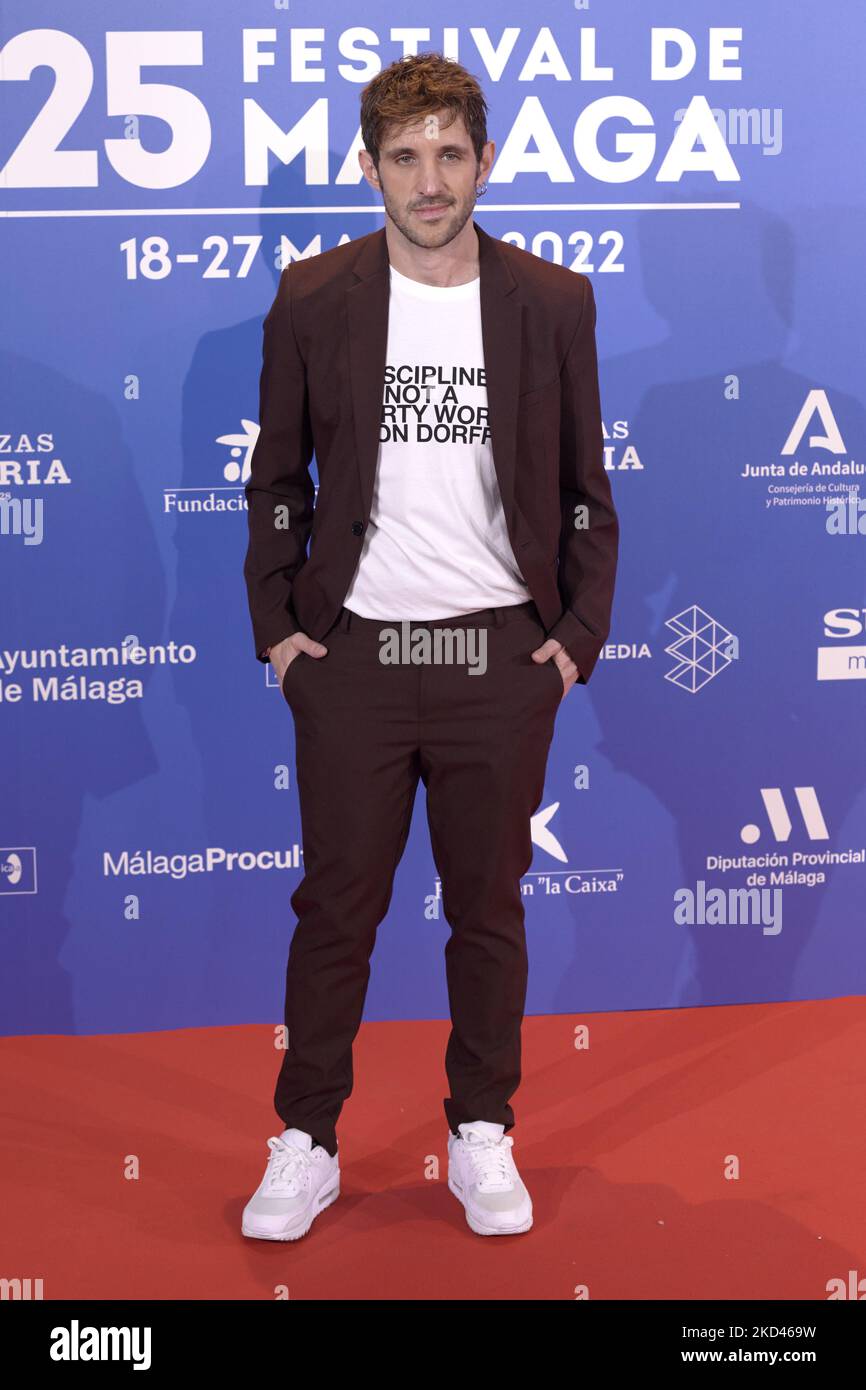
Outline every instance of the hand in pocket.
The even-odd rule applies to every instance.
[[[302,651],[317,659],[326,655],[328,650],[323,644],[312,639],[305,633],[298,631],[270,649],[269,659],[275,671],[280,687],[282,687],[288,668]]]
[[[577,681],[579,674],[578,668],[562,644],[549,637],[542,645],[532,653],[532,659],[539,663],[550,660],[556,665],[563,683],[563,697]]]

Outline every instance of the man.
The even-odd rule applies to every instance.
[[[591,281],[491,237],[471,217],[496,149],[486,137],[486,103],[475,79],[454,61],[429,53],[402,59],[380,73],[361,93],[362,173],[384,199],[385,228],[285,269],[264,326],[259,434],[247,486],[249,541],[245,570],[257,657],[273,665],[294,719],[305,876],[290,900],[298,919],[289,951],[285,1017],[289,1038],[274,1097],[285,1130],[268,1141],[271,1152],[263,1180],[243,1213],[243,1234],[266,1239],[296,1240],[340,1191],[335,1121],[353,1086],[352,1043],[360,1025],[376,929],[386,914],[420,776],[450,935],[445,951],[452,1028],[446,1053],[449,1185],[479,1235],[528,1231],[533,1205],[511,1155],[514,1115],[508,1100],[518,1087],[527,959],[520,880],[531,863],[530,819],[541,800],[556,711],[571,686],[587,683],[609,630],[619,526],[604,466]],[[317,503],[308,468],[314,451],[320,476]]]

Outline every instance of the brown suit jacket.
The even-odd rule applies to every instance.
[[[383,229],[284,268],[264,323],[258,435],[246,488],[249,534],[244,570],[257,657],[299,629],[319,641],[337,618],[358,563],[369,518],[377,462],[387,343],[390,263]],[[619,526],[604,465],[595,335],[596,311],[591,279],[492,237],[473,221],[478,236],[482,331],[493,456],[512,550],[548,634],[565,645],[586,684],[608,634],[617,560]],[[316,501],[309,466],[315,451],[320,487]]]

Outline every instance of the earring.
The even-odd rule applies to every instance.
[[[486,193],[487,189],[487,183],[483,183],[480,185],[476,185],[476,195],[480,197]]]

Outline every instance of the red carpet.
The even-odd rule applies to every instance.
[[[365,1023],[355,1046],[355,1089],[339,1121],[343,1193],[300,1242],[288,1244],[249,1242],[239,1232],[242,1207],[265,1171],[267,1136],[281,1131],[270,1101],[279,1061],[271,1029],[262,1026],[83,1038],[45,1036],[2,1039],[3,1131],[0,1170],[5,1209],[0,1247],[0,1277],[42,1279],[44,1299],[273,1299],[284,1285],[290,1299],[574,1299],[576,1286],[587,1285],[591,1299],[827,1299],[827,1280],[866,1272],[866,1000],[845,1000],[525,1019],[523,1082],[515,1098],[514,1157],[534,1200],[535,1226],[523,1236],[482,1238],[469,1231],[462,1207],[447,1189],[444,1053],[448,1022]],[[591,1030],[589,1050],[574,1050],[574,1030],[583,1023]],[[737,1181],[724,1177],[732,1154],[740,1162]],[[139,1162],[137,1181],[123,1176],[131,1156]]]

